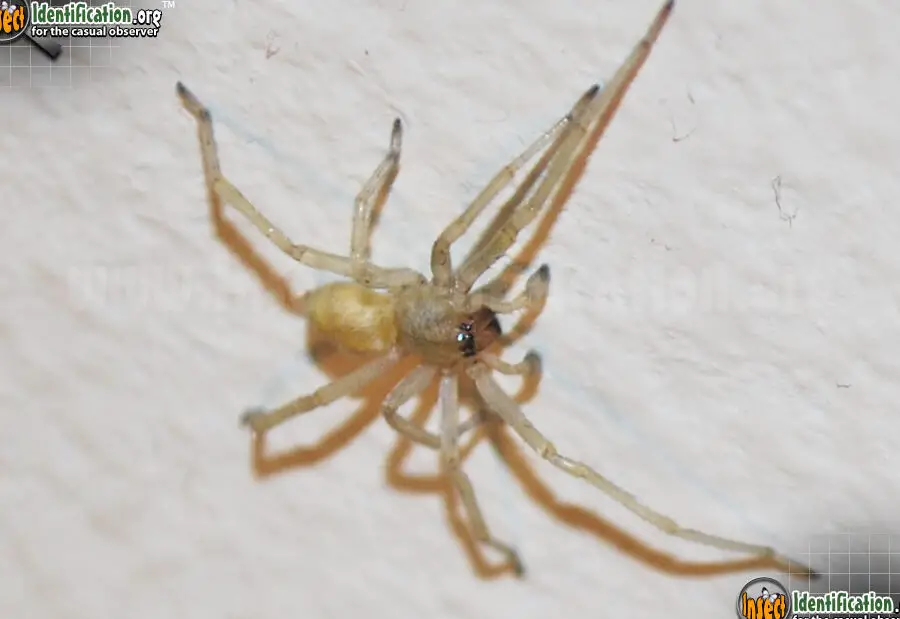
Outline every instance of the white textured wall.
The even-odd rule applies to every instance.
[[[7,169],[19,174],[3,188],[2,429],[0,457],[0,617],[29,618],[517,617],[610,616],[651,596],[675,616],[727,616],[748,572],[705,578],[675,578],[613,548],[603,537],[567,528],[522,493],[485,445],[468,464],[492,529],[518,546],[531,572],[526,582],[477,580],[434,495],[410,495],[386,486],[383,466],[394,437],[380,419],[325,461],[257,483],[249,467],[250,441],[235,421],[245,407],[312,389],[328,378],[303,357],[304,323],[281,309],[210,233],[193,121],[176,103],[174,81],[186,81],[216,113],[224,167],[235,182],[295,237],[337,252],[346,250],[353,195],[382,155],[393,115],[406,121],[403,169],[376,235],[375,258],[385,264],[426,268],[430,241],[500,165],[567,108],[588,83],[611,74],[658,9],[657,1],[275,2],[177,0],[157,41],[130,44],[102,82],[79,91],[5,92]],[[900,8],[895,2],[740,3],[682,0],[541,255],[555,273],[550,301],[526,344],[545,354],[546,378],[527,411],[563,451],[586,460],[688,526],[789,548],[808,533],[887,522],[898,513],[896,431],[900,214],[898,83]],[[591,489],[539,463],[537,470],[565,499],[598,511],[654,548],[694,561],[728,558],[726,554],[666,539]],[[356,404],[346,401],[278,431],[274,447],[314,442],[350,415]],[[293,265],[249,236],[299,290],[328,279]],[[689,288],[706,277],[721,278],[729,294],[692,298]],[[769,183],[782,176],[782,215]],[[414,469],[434,469],[428,454],[414,457]]]

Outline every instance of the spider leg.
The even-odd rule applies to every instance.
[[[563,139],[558,152],[548,163],[548,169],[541,183],[529,199],[505,211],[506,221],[492,225],[491,229],[497,231],[491,236],[483,237],[459,268],[457,275],[457,287],[462,290],[468,290],[481,275],[515,243],[519,231],[532,222],[545,203],[552,203],[560,195],[566,195],[565,189],[571,190],[593,149],[618,107],[628,88],[647,58],[674,6],[674,0],[667,0],[642,38],[635,46],[598,97],[590,101],[584,113],[572,123],[578,129]]]
[[[527,192],[539,179],[551,157],[557,152],[565,136],[560,135],[553,145],[546,151],[544,156],[532,169],[513,197],[505,202],[482,233],[478,240],[468,253],[466,260],[478,252],[493,239],[508,221],[521,203]],[[571,123],[575,118],[582,118],[587,104],[599,94],[601,89],[600,84],[595,84],[584,93],[572,108],[566,118],[567,122]]]
[[[406,418],[398,414],[398,409],[411,399],[422,392],[429,384],[435,375],[436,371],[435,367],[421,365],[404,377],[388,395],[381,406],[382,415],[390,426],[400,434],[408,438],[415,443],[434,449],[439,449],[441,444],[439,435],[427,431]]]
[[[361,189],[355,200],[354,217],[351,238],[350,257],[354,264],[361,265],[369,261],[370,254],[370,238],[372,225],[373,211],[379,200],[389,192],[399,170],[399,165],[402,143],[402,125],[400,119],[396,118],[393,123],[390,139],[389,149],[376,169]]]
[[[606,494],[640,518],[668,535],[723,550],[744,552],[777,562],[790,568],[795,562],[781,555],[770,547],[742,542],[683,527],[670,518],[644,505],[633,495],[603,476],[587,465],[558,453],[554,445],[531,423],[511,397],[505,393],[492,377],[488,368],[475,364],[468,371],[485,402],[525,443],[541,457],[569,475],[583,479]],[[815,573],[806,567],[809,574]]]
[[[210,112],[186,86],[178,81],[176,90],[186,110],[194,116],[197,123],[205,180],[209,191],[234,207],[252,223],[255,227],[288,256],[309,267],[349,277],[354,277],[360,284],[374,288],[396,287],[426,281],[422,275],[412,269],[384,269],[366,262],[361,272],[353,266],[354,262],[349,258],[328,253],[303,245],[296,244],[260,212],[251,203],[221,172],[216,141]]]
[[[441,286],[450,286],[452,279],[452,267],[450,248],[471,226],[474,221],[494,198],[511,182],[519,170],[549,144],[553,143],[572,118],[575,113],[584,107],[588,99],[596,94],[596,89],[592,88],[582,96],[569,113],[557,121],[515,158],[498,172],[469,205],[464,212],[447,226],[433,244],[431,256],[431,267],[434,284]]]
[[[482,353],[480,360],[491,369],[505,375],[514,376],[529,376],[540,373],[542,369],[542,363],[540,355],[535,351],[529,351],[521,361],[517,363],[510,363],[502,360],[499,356],[489,353]]]
[[[301,396],[271,411],[262,411],[256,410],[245,413],[241,418],[241,423],[258,433],[265,432],[295,416],[312,411],[358,391],[392,366],[398,361],[398,354],[391,353],[371,361],[309,394]]]
[[[382,405],[381,412],[388,424],[397,432],[417,444],[436,450],[441,448],[441,439],[439,435],[428,431],[398,414],[399,408],[426,388],[435,375],[436,369],[431,366],[419,366],[400,381],[388,395]],[[458,425],[457,436],[461,437],[481,423],[480,417],[475,415]]]
[[[502,553],[518,577],[524,576],[524,566],[515,549],[494,537],[490,532],[479,505],[470,479],[462,469],[458,438],[458,430],[460,426],[458,392],[458,380],[455,373],[442,377],[440,386],[441,422],[440,452],[444,471],[449,477],[459,495],[473,534],[476,540]]]
[[[486,306],[496,313],[501,314],[511,313],[523,309],[535,310],[541,307],[546,300],[549,291],[550,273],[549,266],[544,264],[530,276],[526,283],[525,290],[509,301],[486,292],[476,292],[468,296],[466,300],[467,311],[472,312],[481,307]]]
[[[455,285],[458,290],[468,291],[479,277],[515,243],[519,231],[535,218],[543,205],[551,196],[555,197],[565,178],[566,171],[572,167],[575,152],[587,133],[584,118],[590,110],[585,110],[582,115],[574,117],[567,128],[552,147],[548,149],[513,195],[502,207],[498,216],[507,218],[502,223],[496,218],[490,227],[498,230],[489,240],[482,242],[469,253],[457,271]]]

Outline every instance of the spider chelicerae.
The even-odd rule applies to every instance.
[[[495,351],[503,342],[498,315],[541,308],[549,292],[550,268],[543,264],[528,277],[523,293],[506,300],[506,286],[497,278],[473,290],[478,279],[513,246],[520,231],[533,222],[546,206],[553,204],[586,161],[658,37],[673,8],[675,0],[668,0],[604,89],[595,84],[580,97],[570,111],[500,171],[457,218],[448,225],[431,246],[431,280],[413,269],[380,267],[370,260],[369,239],[378,198],[387,194],[398,171],[402,138],[401,120],[394,120],[388,152],[356,197],[349,256],[334,255],[294,242],[264,215],[221,173],[210,112],[181,81],[175,87],[183,105],[196,119],[207,188],[225,204],[230,204],[283,252],[304,265],[349,278],[311,291],[305,296],[307,316],[314,329],[347,351],[374,354],[374,359],[312,393],[301,396],[273,410],[249,412],[240,421],[255,432],[265,432],[298,415],[306,413],[357,392],[410,356],[419,361],[381,402],[381,413],[390,426],[413,442],[440,452],[442,469],[456,487],[476,540],[503,553],[517,574],[524,573],[522,562],[514,549],[491,534],[479,509],[471,482],[462,468],[459,439],[483,420],[477,416],[460,420],[459,379],[470,379],[487,409],[511,428],[537,454],[566,473],[584,479],[647,522],[670,535],[721,549],[745,552],[786,565],[793,563],[769,547],[749,544],[682,527],[668,517],[653,510],[584,463],[565,456],[529,420],[512,397],[495,380],[494,373],[524,377],[540,371],[540,356],[531,351],[518,363],[505,362]],[[457,267],[451,263],[450,249],[494,199],[515,180],[517,172],[541,155],[492,220],[484,234]],[[438,376],[441,417],[439,433],[431,432],[397,413],[401,407],[427,388]]]

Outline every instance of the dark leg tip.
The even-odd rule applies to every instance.
[[[265,417],[266,411],[261,408],[253,408],[244,412],[239,418],[239,426],[245,428],[249,429],[256,433],[260,432],[259,424]]]
[[[393,120],[390,143],[390,154],[395,158],[399,157],[402,141],[402,124],[401,119],[398,117]]]
[[[530,367],[530,373],[533,375],[542,373],[542,359],[539,353],[535,351],[530,351],[526,354],[525,359],[526,363],[528,363]]]
[[[524,565],[520,559],[516,558],[512,564],[512,569],[514,574],[517,579],[524,579],[526,575],[526,570]]]

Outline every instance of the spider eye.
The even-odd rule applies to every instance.
[[[468,322],[465,322],[459,325],[459,331],[457,334],[456,339],[459,344],[459,349],[463,356],[464,357],[471,357],[476,355],[476,343],[474,334],[472,332],[472,324]]]

